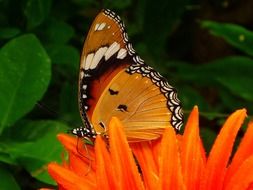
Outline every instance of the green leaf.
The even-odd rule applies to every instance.
[[[3,190],[20,190],[20,188],[15,180],[15,179],[11,173],[7,170],[3,168],[0,167],[0,173],[1,185],[0,185],[1,187],[0,188]]]
[[[46,46],[47,51],[52,61],[52,63],[61,64],[65,64],[70,66],[74,69],[76,73],[79,66],[79,53],[77,49],[72,46],[68,45],[57,45],[53,44],[55,45],[50,45]]]
[[[78,100],[77,102],[78,96],[78,92],[77,94],[78,89],[77,85],[73,85],[73,82],[65,82],[62,87],[60,94],[60,112],[63,119],[72,122],[70,123],[74,123],[79,126],[83,124],[82,123],[80,116],[79,110],[77,109],[78,107]]]
[[[253,90],[252,86],[253,82],[253,79],[248,76],[243,76],[238,78],[234,77],[221,77],[217,79],[217,80],[234,94],[248,101],[253,101]]]
[[[227,110],[235,110],[237,108],[242,108],[249,104],[249,102],[241,100],[238,96],[231,94],[230,90],[229,92],[225,87],[224,89],[220,89],[219,92],[219,96],[221,100],[222,104],[222,106],[227,108]],[[247,110],[250,114],[251,113],[251,109],[253,109],[250,105],[248,108],[247,106]]]
[[[1,142],[0,145],[0,161],[4,163],[6,163],[12,165],[17,165],[17,163],[15,159],[11,158],[11,157],[8,153],[4,152],[6,151],[6,148],[3,149],[3,147],[7,147],[5,146],[7,145]]]
[[[41,24],[48,16],[51,8],[52,0],[27,0],[24,11],[24,13],[26,17],[27,21],[27,25],[28,29],[34,28],[35,27]]]
[[[18,35],[21,31],[17,28],[0,28],[0,39],[7,39],[12,38]]]
[[[75,6],[82,7],[88,7],[95,6],[99,6],[99,2],[92,0],[72,0],[73,3],[77,5]],[[106,7],[105,5],[104,7]]]
[[[253,59],[248,58],[250,57],[238,56],[229,56],[231,57],[227,57],[220,59],[215,60],[205,64],[199,65],[198,66],[189,64],[174,65],[174,66],[177,71],[177,73],[180,77],[180,79],[188,81],[199,82],[194,84],[202,84],[207,85],[214,84],[213,81],[217,82],[220,77],[226,77],[230,76],[236,78],[243,76],[248,77],[246,78],[251,78],[250,76],[252,72],[253,63]]]
[[[51,73],[50,72],[50,60],[48,56],[38,40],[35,36],[30,34],[31,35],[25,35],[14,39],[6,44],[0,51],[0,90],[0,103],[1,107],[0,112],[0,134],[5,126],[8,126],[13,124],[19,119],[31,110],[37,101],[41,99],[46,90],[49,83]]]
[[[216,135],[214,131],[210,129],[203,126],[201,126],[200,134],[203,140],[204,138],[204,141],[203,141],[205,149],[207,153],[210,152],[211,149],[213,144],[216,137]]]
[[[167,70],[171,70],[175,72],[177,77],[178,78],[182,81],[186,82],[187,83],[191,83],[197,86],[203,86],[201,85],[208,86],[213,85],[214,83],[213,75],[213,71],[210,70],[212,69],[208,69],[202,68],[202,65],[198,66],[196,66],[196,65],[184,62],[172,61],[174,62],[169,62],[170,66],[170,68],[166,68],[166,65],[164,65],[166,69]],[[204,68],[206,64],[205,63]]]
[[[207,102],[204,98],[204,97],[199,94],[198,91],[189,86],[180,86],[182,87],[178,88],[178,92],[179,98],[182,102],[183,108],[185,110],[191,110],[193,106],[198,105],[198,106],[201,111],[205,111],[209,110],[209,107]]]
[[[28,157],[40,160],[47,161],[59,160],[59,155],[53,153],[59,153],[62,147],[56,138],[56,135],[61,132],[65,132],[68,130],[68,126],[58,121],[43,120],[41,121],[27,121],[25,125],[23,124],[20,129],[23,140],[19,139],[15,140],[15,136],[19,136],[13,133],[17,130],[17,126],[11,128],[12,132],[10,137],[13,141],[6,140],[6,143],[10,143],[8,147],[6,147],[13,157]]]
[[[102,3],[104,3],[104,7],[106,7],[112,9],[123,9],[131,5],[132,1],[133,0],[106,0]]]
[[[58,65],[54,67],[61,75],[62,76],[66,77],[66,79],[70,80],[73,82],[73,80],[76,81],[76,75],[78,74],[79,68],[79,61],[80,57],[79,53],[76,48],[73,47],[69,45],[61,45],[54,44],[46,46],[46,49],[51,59],[53,64],[56,65],[56,64]],[[54,77],[57,78],[56,74]],[[77,91],[74,92],[77,93]],[[73,83],[72,84],[73,87]]]
[[[235,95],[249,101],[253,101],[253,90],[252,86],[253,82],[252,74],[253,68],[253,59],[252,59],[245,57],[233,56],[235,57],[229,57],[222,59],[217,60],[204,65],[201,69],[202,69],[203,73],[208,73],[212,72],[212,76],[209,74],[205,77],[211,77],[226,88]]]
[[[43,161],[43,160],[26,157],[20,157],[19,159],[18,157],[19,164],[25,168],[30,174],[33,177],[42,182],[53,185],[56,185],[56,182],[52,179],[47,170],[47,166],[49,162],[47,162]]]
[[[151,51],[150,52],[154,54],[161,55],[161,51],[165,45],[166,44],[166,40],[169,36],[175,27],[178,23],[181,17],[185,10],[185,6],[188,4],[189,0],[166,1],[162,0],[147,0],[145,5],[144,21],[143,26],[144,36],[146,43]]]
[[[23,124],[21,129],[19,129],[21,132],[21,136],[24,138],[22,142],[20,138],[16,141],[14,132],[16,131],[15,127],[12,127],[13,133],[8,132],[13,135],[11,142],[7,140],[6,145],[8,144],[7,149],[10,155],[15,159],[28,171],[29,171],[32,176],[42,181],[47,183],[54,184],[52,180],[48,175],[46,166],[49,162],[62,161],[60,156],[63,151],[62,145],[57,141],[56,137],[58,133],[67,131],[68,127],[62,123],[55,121],[28,121],[25,125]]]
[[[248,30],[245,28],[241,26],[235,24],[223,23],[219,23],[211,21],[204,21],[200,24],[202,24],[202,27],[209,29],[212,34],[223,38],[231,45],[237,48],[247,54],[253,56],[253,32]]]
[[[185,64],[186,65],[177,65],[177,71],[178,77],[182,80],[187,82],[187,83],[191,82],[195,86],[200,86],[205,88],[210,87],[215,87],[217,92],[223,89],[227,90],[234,95],[248,101],[253,101],[253,90],[252,86],[253,82],[252,74],[253,68],[253,60],[247,57],[239,56],[232,56],[230,57],[226,57],[222,59],[215,60],[211,62],[201,65],[197,66],[193,66]]]
[[[44,35],[45,41],[46,41],[51,44],[65,44],[73,37],[75,33],[73,27],[65,22],[54,19],[50,19],[49,21],[44,28],[46,28],[45,29],[42,34]]]

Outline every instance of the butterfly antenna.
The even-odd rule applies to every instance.
[[[40,101],[39,100],[36,104],[39,108],[43,110],[48,112],[51,116],[57,116],[58,114],[58,113],[50,108],[46,105]]]
[[[52,116],[58,116],[59,114],[59,113],[53,110],[49,107],[40,101],[39,100],[36,104],[39,108],[46,111]],[[61,119],[63,118],[59,119],[71,126],[75,126],[73,127],[77,128],[80,126],[76,124],[69,121],[65,119]],[[72,130],[70,129],[71,130],[67,130],[67,133],[72,134]]]
[[[86,151],[87,155],[90,159],[87,160],[89,160],[89,164],[87,170],[85,174],[86,177],[91,170],[92,159],[91,159],[89,151],[85,143],[84,147]]]
[[[84,148],[87,156],[83,155],[79,150],[79,145],[80,139],[78,136],[76,147],[77,152],[81,155],[79,156],[81,156],[86,159],[88,159],[89,163],[87,170],[85,174],[86,177],[91,170],[91,166],[92,162],[94,159],[91,158],[89,151],[85,142],[84,147]]]

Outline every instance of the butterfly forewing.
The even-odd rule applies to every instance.
[[[124,39],[122,35],[122,32],[124,28],[123,23],[118,23],[113,20],[112,17],[113,16],[118,19],[120,18],[115,15],[105,14],[105,10],[96,17],[88,33],[88,35],[85,41],[81,58],[80,68],[79,83],[79,101],[80,111],[82,116],[86,121],[86,112],[90,118],[94,108],[98,99],[101,95],[105,87],[111,80],[121,69],[126,67],[127,61],[122,59],[127,55]]]
[[[120,18],[116,14],[109,10],[103,10],[95,19],[91,27],[84,45],[80,64],[79,87],[79,101],[81,115],[86,129],[88,129],[96,134],[100,133],[106,134],[110,119],[114,116],[118,117],[123,123],[126,135],[129,141],[133,141],[148,140],[158,138],[166,127],[172,127],[180,129],[182,122],[182,115],[181,106],[174,88],[170,86],[164,78],[150,67],[136,54],[128,40],[127,34]]]

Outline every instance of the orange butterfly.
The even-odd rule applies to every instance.
[[[92,24],[83,48],[80,65],[79,86],[79,104],[81,116],[85,127],[76,128],[72,130],[73,134],[79,137],[92,138],[99,134],[107,135],[107,127],[111,118],[115,116],[121,120],[124,126],[126,136],[130,142],[156,139],[160,136],[165,128],[171,126],[179,130],[183,123],[183,116],[180,101],[178,100],[176,90],[167,82],[168,81],[152,68],[144,63],[144,62],[136,53],[128,39],[124,25],[119,16],[107,9],[100,12]]]

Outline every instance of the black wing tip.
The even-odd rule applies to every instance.
[[[101,10],[103,11],[102,12],[107,15],[115,16],[117,14],[115,12],[110,9],[106,8]]]

